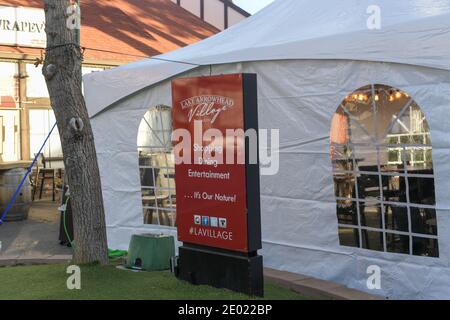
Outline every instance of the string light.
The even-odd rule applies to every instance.
[[[375,91],[374,100],[375,101],[377,102],[381,100],[381,94],[383,93],[386,95],[389,102],[393,102],[396,100],[401,99],[405,97],[409,98],[409,95],[399,90],[385,90],[381,89]],[[372,94],[368,94],[363,91],[364,92],[355,92],[345,97],[345,101],[363,102],[367,102],[372,99]]]

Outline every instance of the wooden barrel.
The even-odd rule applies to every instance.
[[[11,200],[16,190],[20,184],[27,171],[27,169],[19,168],[8,170],[4,170],[0,171],[0,216],[2,216],[8,204]],[[31,185],[29,179],[26,179],[19,193],[4,220],[5,221],[17,221],[26,220],[32,203],[31,190]]]

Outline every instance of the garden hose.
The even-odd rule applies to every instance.
[[[72,250],[74,250],[74,245],[72,239],[70,239],[69,233],[67,227],[66,220],[66,216],[68,203],[70,199],[70,195],[69,197],[68,195],[64,205],[63,216],[63,225],[64,231],[69,242],[71,246]],[[116,250],[108,249],[108,255],[109,259],[116,260],[121,258],[127,255],[128,252],[124,250]]]
[[[70,196],[67,196],[67,198],[64,205],[63,216],[63,225],[66,236],[71,246],[72,250],[74,250],[74,245],[71,239],[70,238],[69,233],[67,229],[66,220],[66,216],[68,201],[70,200]]]

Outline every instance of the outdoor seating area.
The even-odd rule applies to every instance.
[[[19,194],[15,204],[11,208],[1,228],[0,239],[1,244],[0,257],[0,266],[36,259],[42,261],[49,258],[56,262],[69,260],[73,251],[66,245],[61,245],[59,238],[61,231],[60,225],[61,221],[61,214],[59,210],[61,204],[62,190],[64,178],[64,169],[48,168],[48,162],[44,156],[40,155],[38,160],[28,176]],[[17,172],[17,178],[9,182],[10,193],[4,201],[9,201],[23,176],[25,169],[19,172],[15,169],[9,169],[9,174]],[[26,162],[23,166],[28,166],[31,164]]]
[[[44,198],[46,193],[50,193],[53,201],[57,201],[61,195],[61,190],[63,186],[64,182],[64,168],[51,168],[52,161],[62,161],[62,158],[47,158],[42,154],[38,155],[38,160],[32,170],[29,177],[32,188],[32,197],[33,201],[35,200],[37,195],[39,200],[41,200],[44,193]]]

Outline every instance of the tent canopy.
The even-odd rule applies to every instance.
[[[371,0],[277,0],[255,15],[223,32],[196,44],[151,59],[147,59],[102,72],[90,74],[84,77],[86,99],[89,113],[92,117],[116,102],[140,90],[202,65],[213,65],[237,62],[304,59],[359,60],[408,64],[450,70],[450,52],[447,47],[450,42],[450,0],[411,0],[403,1],[379,0],[375,3],[381,8],[381,29],[370,30],[367,26],[367,22],[372,13],[367,9],[374,4]]]

